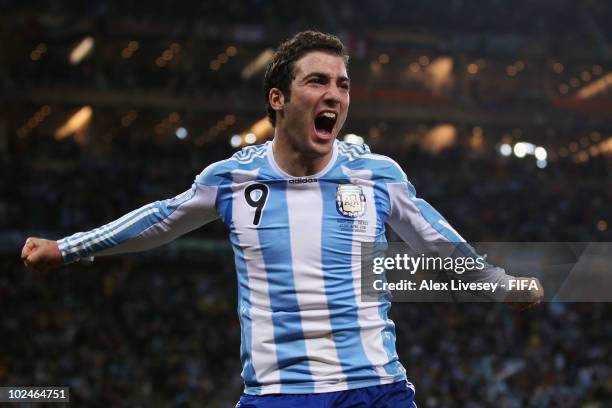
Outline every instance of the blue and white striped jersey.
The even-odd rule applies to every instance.
[[[229,159],[210,165],[197,177],[191,189],[171,199],[150,204],[132,212],[111,223],[88,232],[75,234],[58,241],[64,260],[70,262],[85,257],[136,251],[158,246],[219,217],[228,226],[235,257],[238,285],[238,313],[241,325],[241,357],[246,394],[328,392],[396,382],[407,378],[396,352],[394,323],[387,317],[390,302],[361,302],[360,247],[363,242],[385,242],[385,223],[390,225],[406,242],[417,245],[435,241],[464,241],[430,205],[415,196],[415,191],[398,165],[387,157],[370,153],[368,147],[336,141],[331,161],[320,173],[306,177],[292,177],[279,168],[274,160],[271,143],[244,148]],[[503,270],[492,267],[477,280],[498,281],[508,279]]]

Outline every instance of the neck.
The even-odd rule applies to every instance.
[[[333,155],[333,148],[327,155],[312,157],[306,155],[300,151],[285,138],[279,137],[277,133],[273,140],[272,148],[275,162],[279,166],[281,170],[294,177],[303,177],[313,175],[322,171],[329,163]]]

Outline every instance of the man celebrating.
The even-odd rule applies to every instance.
[[[196,177],[191,189],[171,199],[149,204],[97,229],[53,241],[29,237],[21,254],[25,265],[34,270],[44,270],[84,258],[138,251],[158,246],[220,217],[229,228],[238,279],[238,310],[242,333],[241,357],[245,390],[238,407],[413,407],[414,390],[395,350],[395,325],[387,316],[389,301],[362,302],[360,284],[360,244],[385,241],[386,222],[411,246],[435,242],[465,242],[431,206],[419,199],[400,167],[392,159],[371,153],[367,147],[335,140],[348,115],[350,83],[347,72],[348,55],[338,37],[309,30],[298,34],[280,46],[266,72],[264,82],[268,116],[275,129],[273,141],[243,149],[226,160],[212,164]],[[501,269],[489,267],[470,280],[507,283],[510,277]],[[542,293],[533,293],[532,302],[539,302]]]

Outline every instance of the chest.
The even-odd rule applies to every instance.
[[[270,237],[280,239],[284,237],[290,240],[292,236],[305,236],[314,239],[330,234],[358,240],[370,241],[379,233],[388,213],[388,206],[385,194],[372,184],[342,183],[311,179],[298,179],[294,180],[251,182],[236,184],[224,192],[224,196],[218,203],[219,209],[224,215],[224,221],[229,226],[232,233],[242,236],[250,234],[267,235],[274,233]]]

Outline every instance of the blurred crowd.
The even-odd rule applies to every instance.
[[[3,256],[0,280],[0,306],[4,312],[0,325],[2,352],[0,356],[0,384],[23,385],[61,385],[70,387],[72,404],[96,407],[224,407],[233,406],[241,391],[239,351],[240,333],[235,311],[235,277],[230,253],[219,254],[215,257],[158,250],[143,256],[134,255],[69,266],[61,270],[43,275],[25,271],[12,260]],[[416,385],[418,406],[431,408],[478,407],[515,408],[563,407],[604,408],[612,398],[611,304],[569,304],[549,303],[528,311],[516,312],[502,304],[436,304],[400,303],[393,306],[391,314],[396,323],[398,352],[412,382]]]
[[[432,204],[467,240],[496,242],[513,241],[519,242],[540,241],[545,242],[612,241],[612,189],[610,163],[606,158],[595,158],[586,163],[577,164],[568,159],[549,163],[545,169],[538,168],[534,160],[521,160],[491,156],[469,159],[469,152],[460,148],[446,150],[436,157],[422,154],[414,150],[396,157],[417,190],[417,194]]]
[[[387,154],[400,164],[417,190],[417,194],[428,201],[446,217],[453,226],[470,241],[612,241],[612,195],[610,165],[606,157],[595,157],[585,163],[575,163],[570,160],[557,160],[543,169],[536,167],[535,160],[507,158],[495,154],[472,157],[470,152],[461,147],[454,147],[433,156],[414,148],[390,152],[378,148],[377,153]],[[3,163],[19,175],[19,183],[8,177],[0,179],[0,228],[8,230],[48,230],[63,236],[77,230],[90,229],[150,202],[171,197],[188,189],[196,176],[210,163],[229,157],[235,151],[222,141],[207,145],[202,149],[174,138],[158,143],[122,136],[114,139],[111,151],[102,154],[96,147],[82,147],[70,141],[57,143],[47,136],[31,141],[25,153],[17,143],[5,151]],[[199,235],[225,238],[225,229],[220,225],[200,230]]]
[[[4,312],[1,327],[0,383],[19,386],[52,385],[70,386],[71,402],[77,406],[127,406],[131,407],[204,406],[221,390],[232,385],[240,364],[238,356],[240,331],[235,312],[234,279],[229,257],[205,262],[173,258],[171,262],[164,262],[164,252],[145,261],[132,258],[113,261],[98,261],[90,266],[71,266],[43,276],[23,271],[12,259],[3,259],[0,280],[0,303]]]
[[[608,318],[611,308],[609,304],[571,304],[549,303],[524,312],[513,312],[505,305],[469,304],[404,304],[394,304],[392,316],[396,321],[398,332],[398,352],[407,367],[408,375],[416,383],[418,405],[428,407],[500,407],[509,408],[540,407],[605,407],[612,397],[612,358],[609,342],[612,331],[612,324]]]

